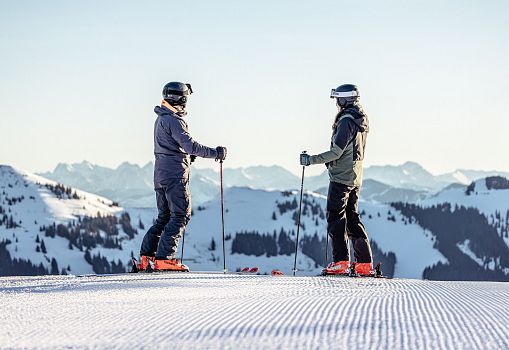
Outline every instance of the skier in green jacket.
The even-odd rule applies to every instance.
[[[349,237],[352,241],[356,263],[355,270],[359,275],[371,275],[373,271],[371,250],[368,237],[364,226],[360,220],[358,209],[359,192],[362,181],[362,166],[369,127],[368,119],[359,102],[359,90],[354,84],[344,84],[332,90],[330,98],[335,98],[338,109],[332,128],[333,129],[330,150],[316,155],[300,154],[300,165],[325,164],[328,170],[330,181],[327,202],[327,232],[332,242],[332,248],[333,262],[327,266],[325,272],[329,274],[345,274],[349,272],[350,263],[349,244]]]

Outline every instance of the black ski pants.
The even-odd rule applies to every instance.
[[[350,257],[348,237],[352,240],[355,260],[359,263],[372,263],[372,254],[367,234],[364,226],[360,220],[360,216],[358,212],[359,187],[349,186],[335,182],[330,182],[328,191],[327,206],[327,232],[332,242],[332,254],[334,262],[344,261],[348,261]]]
[[[155,256],[159,258],[173,257],[177,254],[178,242],[190,219],[191,215],[191,204],[189,188],[189,183],[187,179],[169,179],[157,185],[155,189],[158,212],[158,216],[153,226],[148,230],[143,239],[140,251],[141,255]]]

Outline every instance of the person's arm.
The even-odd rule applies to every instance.
[[[188,131],[186,123],[182,120],[178,118],[174,117],[170,119],[170,130],[172,136],[184,150],[184,151],[190,155],[193,155],[204,158],[217,158],[218,155],[216,149],[205,146],[193,140]]]
[[[340,158],[349,142],[350,142],[356,133],[356,129],[353,122],[348,117],[344,117],[340,122],[338,126],[338,131],[332,145],[332,148],[328,151],[315,155],[310,156],[310,164],[321,164],[331,162],[336,160]]]

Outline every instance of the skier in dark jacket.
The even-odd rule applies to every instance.
[[[154,127],[154,152],[155,156],[154,183],[158,212],[158,216],[154,224],[144,236],[140,251],[141,259],[140,268],[145,269],[151,259],[156,270],[167,270],[188,271],[187,267],[179,262],[175,257],[179,240],[191,216],[191,204],[189,186],[189,168],[195,157],[209,158],[223,161],[226,157],[227,151],[225,147],[210,148],[198,143],[190,136],[186,119],[186,104],[189,95],[193,92],[190,85],[177,82],[170,82],[163,88],[163,98],[161,106],[156,106],[154,110],[157,115]]]
[[[369,126],[368,119],[359,102],[359,92],[356,86],[351,84],[344,84],[331,91],[331,98],[335,98],[338,109],[334,122],[330,150],[316,155],[300,154],[300,165],[323,164],[327,165],[330,181],[327,202],[327,232],[332,242],[333,263],[329,264],[325,271],[329,274],[344,274],[349,272],[349,237],[352,241],[356,263],[354,268],[359,275],[372,275],[372,255],[368,237],[364,226],[360,220],[358,209],[359,192],[362,181],[362,165]]]

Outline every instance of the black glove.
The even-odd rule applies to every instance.
[[[197,156],[195,155],[190,155],[190,162],[191,164],[196,160]]]
[[[222,161],[226,159],[227,151],[226,147],[218,146],[217,148],[216,146],[217,155],[216,160],[218,160]]]
[[[308,154],[304,152],[300,154],[300,164],[304,166],[309,166],[310,164],[310,155],[308,155]]]

